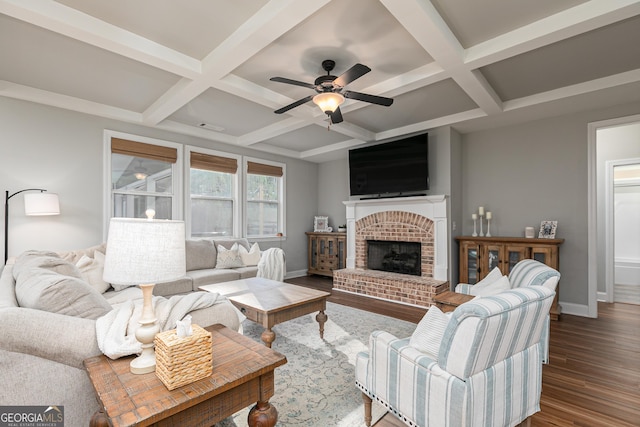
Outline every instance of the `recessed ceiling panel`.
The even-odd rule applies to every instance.
[[[325,147],[333,144],[353,139],[342,134],[317,125],[311,125],[283,135],[263,141],[263,143],[274,146],[299,151],[305,151]]]
[[[176,83],[179,78],[175,75],[100,49],[95,48],[62,35],[10,18],[5,15],[0,15],[0,56],[2,63],[0,67],[0,80],[6,80],[14,83],[138,112],[142,112],[159,97]]]
[[[205,122],[207,128],[220,131],[235,136],[240,136],[277,122],[284,118],[274,114],[270,109],[225,92],[214,89],[209,89],[170,116],[170,120],[197,127]]]
[[[414,39],[378,1],[366,0],[333,0],[315,14],[275,41],[235,70],[234,74],[296,100],[314,93],[311,89],[268,81],[270,77],[279,76],[310,83],[313,83],[316,77],[326,74],[321,65],[323,60],[330,59],[337,63],[331,75],[338,76],[357,63],[361,63],[370,67],[372,71],[350,84],[348,89],[360,91],[371,85],[407,72],[434,61]]]
[[[640,55],[633,53],[638,51],[638,42],[640,38],[640,16],[629,19],[540,48],[533,51],[510,58],[482,68],[481,72],[496,91],[502,100],[510,100],[604,77],[640,68]]]
[[[523,26],[529,24],[587,1],[583,0],[494,0],[471,1],[467,0],[431,0],[433,4],[463,47],[467,48]]]
[[[478,107],[461,88],[451,78],[441,82],[395,97],[392,105],[388,107],[373,105],[343,114],[344,120],[375,132],[379,132],[429,120],[439,117],[474,109]]]
[[[190,0],[186,1],[166,0],[57,0],[57,2],[81,11],[89,15],[119,27],[197,59],[202,59],[231,34],[257,11],[266,4],[267,0]]]

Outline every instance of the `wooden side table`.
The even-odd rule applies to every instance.
[[[212,425],[250,405],[255,404],[249,414],[248,426],[275,426],[277,419],[277,411],[268,401],[274,394],[274,370],[287,362],[285,356],[221,325],[215,325],[206,328],[212,335],[213,357],[213,372],[211,376],[176,389],[169,391],[154,373],[138,375],[131,374],[129,370],[130,357],[114,360],[101,356],[85,359],[84,363],[102,409],[92,417],[90,427],[167,425],[192,426]]]
[[[446,291],[436,295],[433,299],[439,309],[443,312],[449,312],[455,310],[455,308],[464,303],[470,301],[475,296],[458,293],[451,291]]]

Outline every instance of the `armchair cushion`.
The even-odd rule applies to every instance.
[[[476,296],[486,296],[495,295],[504,291],[511,289],[509,280],[507,276],[502,276],[497,280],[491,283],[485,284],[477,284],[471,287],[469,294]]]
[[[441,311],[438,307],[434,305],[429,308],[427,312],[418,324],[409,341],[409,345],[425,353],[435,360],[438,354],[443,335],[450,318],[451,317]]]
[[[455,289],[455,292],[460,293],[471,295],[478,295],[471,293],[472,289],[480,289],[495,282],[503,277],[502,273],[498,267],[496,267],[490,271],[488,275],[474,285],[463,283],[458,284]]]

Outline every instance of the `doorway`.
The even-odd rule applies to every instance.
[[[613,284],[615,275],[614,267],[615,263],[614,208],[613,167],[639,163],[640,155],[640,115],[636,115],[598,122],[589,123],[588,128],[588,162],[589,166],[588,177],[588,237],[589,277],[588,313],[589,317],[597,317],[597,301],[614,302],[614,288]],[[616,164],[607,162],[619,162]]]
[[[640,158],[608,161],[606,166],[607,180],[607,213],[606,217],[607,235],[607,267],[606,282],[608,301],[625,303],[640,304]]]

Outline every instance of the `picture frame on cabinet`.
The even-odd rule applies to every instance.
[[[329,225],[328,216],[315,216],[314,219],[314,232],[328,232],[329,230],[328,223]]]
[[[557,227],[557,221],[546,221],[546,220],[541,222],[539,233],[539,238],[543,238],[554,239],[556,235]]]

